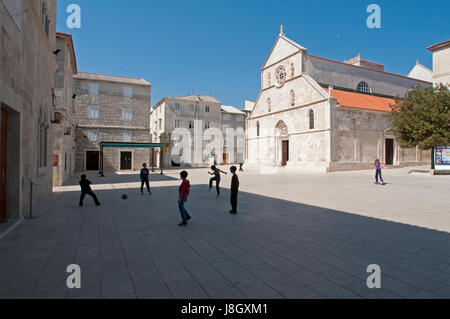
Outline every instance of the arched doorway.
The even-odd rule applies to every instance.
[[[277,152],[276,157],[276,161],[278,165],[284,167],[285,165],[286,167],[289,160],[289,134],[288,129],[284,121],[279,121],[276,126],[275,128],[276,140],[276,148]]]

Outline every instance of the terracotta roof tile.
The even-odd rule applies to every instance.
[[[395,100],[391,98],[380,97],[361,93],[345,91],[336,89],[332,89],[332,97],[336,99],[339,105],[349,107],[363,109],[390,112],[392,111],[391,104],[395,104]],[[325,91],[328,92],[328,88],[324,88]]]

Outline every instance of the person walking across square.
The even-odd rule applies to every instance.
[[[188,212],[185,208],[185,203],[187,202],[189,194],[190,194],[190,182],[187,178],[189,174],[185,171],[180,172],[180,177],[182,180],[182,182],[179,188],[178,206],[181,215],[182,221],[179,225],[180,226],[185,226],[187,225],[187,221],[191,219],[191,217]]]
[[[375,184],[380,184],[379,181],[380,180],[382,185],[386,185],[386,184],[383,179],[382,174],[382,169],[381,171],[382,166],[383,166],[379,160],[380,159],[376,159],[373,165],[376,171],[375,178]]]
[[[232,214],[237,214],[237,203],[239,187],[239,179],[237,174],[236,173],[237,169],[234,165],[230,168],[230,172],[233,174],[232,178],[230,191],[231,195],[230,197],[230,201],[232,208],[233,209],[229,212]]]

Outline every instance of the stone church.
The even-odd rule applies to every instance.
[[[376,158],[388,165],[420,165],[430,163],[430,153],[419,149],[406,149],[399,146],[393,133],[389,116],[395,96],[404,94],[415,86],[430,87],[432,83],[386,72],[383,65],[361,59],[360,55],[343,62],[334,61],[308,54],[307,49],[286,37],[282,30],[261,70],[261,90],[247,121],[247,162],[264,166],[284,166],[324,172],[344,170],[367,169]]]

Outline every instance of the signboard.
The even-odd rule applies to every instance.
[[[59,165],[59,156],[57,155],[53,155],[52,159],[53,163],[53,167],[58,167]]]
[[[445,146],[447,147],[439,147],[435,148],[434,152],[435,170],[436,172],[443,171],[450,171],[450,146]]]

